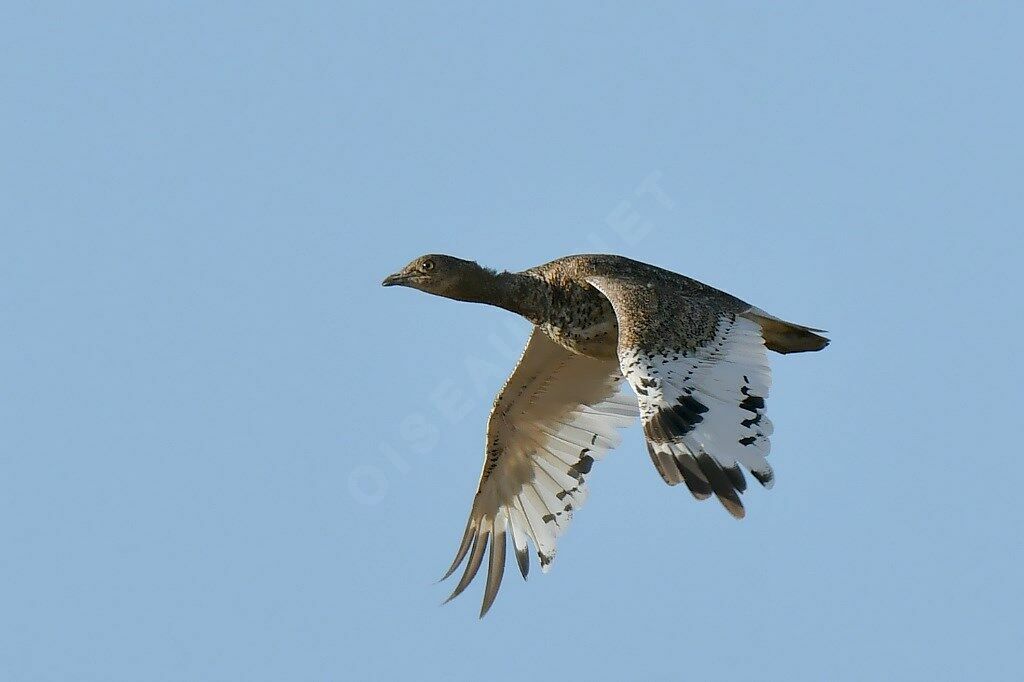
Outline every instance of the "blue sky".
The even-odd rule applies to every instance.
[[[780,3],[531,4],[498,9],[469,4],[235,3],[6,3],[2,15],[0,134],[0,542],[0,677],[11,680],[595,679],[1020,679],[1021,621],[1021,361],[1022,18],[1019,3]],[[659,481],[635,427],[591,476],[592,496],[563,540],[552,571],[523,582],[511,571],[490,615],[478,622],[479,584],[442,609],[450,585],[433,585],[454,554],[479,474],[487,412],[529,329],[504,311],[379,287],[381,278],[422,252],[445,252],[511,270],[590,250],[616,252],[692,275],[790,320],[830,329],[834,344],[823,353],[772,358],[775,489],[748,491],[744,522]]]

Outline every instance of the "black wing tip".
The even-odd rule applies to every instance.
[[[772,487],[774,483],[774,472],[769,468],[767,471],[761,472],[755,470],[751,470],[751,473],[760,484],[767,489]]]
[[[525,581],[528,575],[530,566],[529,553],[527,549],[521,549],[516,548],[516,557],[518,566],[524,580]]]
[[[443,603],[447,603],[459,595],[465,590],[475,577],[479,569],[482,562],[483,555],[487,548],[490,537],[490,532],[484,533],[475,533],[472,543],[472,548],[469,554],[469,559],[462,577],[452,593]]]
[[[722,466],[707,453],[701,452],[695,457],[681,447],[674,449],[669,455],[682,481],[677,480],[662,469],[662,464],[649,440],[648,447],[651,458],[663,480],[671,486],[683,481],[695,500],[705,500],[714,494],[729,513],[737,519],[745,518],[745,510],[739,496],[747,489],[747,483],[742,470],[737,463],[727,467]],[[764,487],[771,487],[772,475],[770,469],[767,473],[751,472]]]
[[[746,491],[747,485],[744,475],[738,464],[734,464],[733,466],[724,468],[723,470],[738,493],[742,493]]]
[[[741,519],[745,517],[745,510],[739,496],[739,492],[730,477],[717,461],[706,453],[702,452],[696,458],[699,467],[722,505],[734,518]]]

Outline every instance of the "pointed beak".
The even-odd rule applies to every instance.
[[[398,285],[403,285],[410,277],[409,275],[401,272],[389,275],[382,282],[382,286],[386,287]]]

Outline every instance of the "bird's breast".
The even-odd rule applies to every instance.
[[[610,301],[596,289],[585,282],[571,277],[554,277],[547,281],[545,304],[532,321],[552,340],[574,353],[602,359],[615,359],[617,355],[618,329],[617,319]]]
[[[575,353],[602,359],[615,359],[617,355],[618,327],[616,318],[612,314],[582,321],[554,321],[541,324],[541,328],[552,340]]]

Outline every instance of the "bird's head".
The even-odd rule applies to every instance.
[[[495,277],[495,272],[479,265],[475,262],[441,254],[428,254],[415,259],[398,271],[383,280],[382,286],[405,286],[440,296],[462,300],[475,300],[475,296],[489,285]]]

